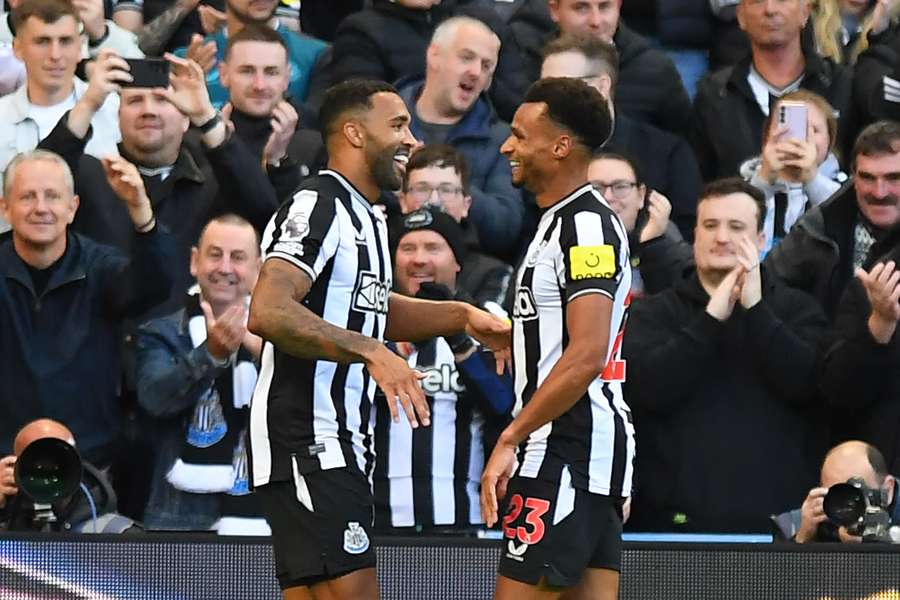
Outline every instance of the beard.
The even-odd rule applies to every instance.
[[[276,11],[278,6],[278,2],[274,2],[271,10],[267,16],[260,17],[258,18],[253,16],[247,11],[239,10],[232,6],[230,7],[235,16],[242,22],[246,24],[252,23],[265,25],[272,18]]]
[[[401,146],[396,145],[395,146],[383,147],[374,151],[368,158],[369,167],[372,174],[373,178],[380,189],[395,191],[400,189],[402,185],[402,174],[399,173],[394,160],[394,156]]]

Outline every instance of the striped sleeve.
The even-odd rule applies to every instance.
[[[610,210],[607,214],[589,210],[582,210],[562,219],[559,239],[562,263],[559,267],[560,281],[564,288],[566,300],[570,301],[576,297],[588,293],[602,293],[613,299],[622,276],[622,253],[628,251],[622,247],[623,239],[616,227],[617,223]]]
[[[335,201],[321,196],[314,190],[303,190],[296,193],[292,201],[284,204],[274,216],[266,229],[262,245],[264,259],[279,258],[288,261],[304,271],[315,281],[331,258],[336,254],[340,240],[339,221],[336,214]]]

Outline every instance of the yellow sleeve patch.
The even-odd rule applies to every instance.
[[[570,269],[570,277],[575,280],[597,278],[608,279],[613,278],[616,272],[615,248],[611,245],[600,245],[598,246],[574,246],[569,249]]]

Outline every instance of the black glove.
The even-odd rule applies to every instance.
[[[422,282],[416,295],[417,298],[436,301],[448,301],[454,299],[454,295],[448,287],[442,284],[431,282]],[[453,335],[444,337],[454,354],[462,354],[467,352],[474,347],[474,343],[468,335],[464,331]]]

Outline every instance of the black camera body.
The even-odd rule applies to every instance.
[[[824,511],[834,525],[845,527],[848,533],[861,537],[868,542],[891,542],[890,531],[891,517],[887,510],[888,500],[883,489],[870,489],[861,478],[851,478],[846,483],[836,484],[830,487],[824,499]]]

